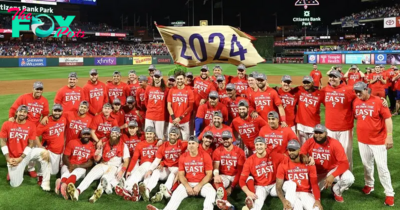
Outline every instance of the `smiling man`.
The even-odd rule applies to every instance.
[[[129,86],[125,83],[121,81],[121,73],[118,71],[114,71],[112,81],[107,82],[107,85],[109,101],[112,102],[116,99],[119,99],[121,103],[121,105],[125,105],[127,96],[131,95],[130,94],[130,91]]]
[[[82,100],[83,96],[83,90],[81,87],[77,86],[78,78],[77,74],[75,72],[71,72],[68,77],[68,85],[65,86],[58,91],[54,99],[54,104],[61,104],[64,112],[72,111],[76,111],[79,109],[80,101]]]
[[[90,78],[87,83],[83,88],[83,91],[84,95],[83,100],[88,101],[90,105],[89,109],[89,113],[96,116],[102,112],[102,105],[108,102],[108,90],[105,84],[102,82],[98,80],[98,73],[96,69],[91,69],[89,73],[90,77]]]

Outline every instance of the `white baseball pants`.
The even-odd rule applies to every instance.
[[[336,182],[336,183],[333,188],[334,192],[338,195],[341,196],[344,191],[349,189],[352,184],[354,183],[355,179],[355,178],[351,171],[349,170],[348,170],[343,173],[343,174],[336,177],[335,176],[334,182]],[[326,174],[318,174],[318,184],[321,191],[324,189],[325,182],[326,178],[332,174],[336,169],[337,168],[333,169]]]
[[[50,155],[51,171],[51,175],[54,175],[58,174],[60,167],[62,154],[57,154],[50,151],[49,150]]]
[[[150,171],[151,162],[146,162],[142,164],[134,171],[133,170],[131,174],[126,180],[125,185],[125,189],[129,191],[130,192],[132,192],[133,185],[136,183],[136,184],[141,181],[143,180],[144,176],[149,169]]]
[[[167,205],[164,209],[165,210],[176,210],[184,199],[188,197],[188,195],[185,186],[181,183],[173,193]],[[207,183],[202,187],[200,191],[200,195],[205,198],[203,205],[203,210],[212,210],[214,209],[214,205],[216,194],[216,192],[213,186],[209,183]],[[188,184],[192,187],[194,187],[199,183],[193,183],[189,182]]]
[[[296,134],[296,126],[295,125],[291,127],[292,131]]]
[[[184,140],[188,140],[190,134],[189,123],[190,122],[185,122],[187,123],[180,124],[179,127],[183,129],[180,129],[181,133],[181,139]],[[169,123],[167,130],[168,135],[169,133],[169,129],[170,130],[173,125],[174,127],[173,123]],[[168,136],[169,139],[169,134]]]
[[[353,130],[341,131],[332,131],[328,129],[327,128],[327,133],[330,137],[338,140],[342,145],[344,149],[348,159],[350,167],[350,171],[352,171],[353,167],[353,154],[352,156],[353,150]]]
[[[93,167],[92,169],[82,181],[78,187],[78,191],[79,190],[81,194],[89,187],[92,182],[99,179],[103,177],[105,177],[109,183],[114,179],[115,179],[115,175],[117,172],[118,167],[111,165],[107,165],[103,163],[100,163]]]
[[[297,124],[298,137],[300,141],[301,146],[302,145],[309,139],[313,137],[314,132],[312,127],[306,126],[301,124]]]
[[[318,206],[314,208],[315,199],[313,194],[306,192],[296,192],[296,199],[294,207],[294,210],[304,210],[302,209],[309,210],[319,210]]]
[[[394,196],[394,191],[391,182],[391,176],[387,164],[387,150],[385,145],[371,145],[365,144],[358,142],[360,154],[364,168],[364,173],[365,185],[372,187],[374,186],[374,159],[378,169],[379,178],[381,183],[385,190],[384,192],[386,196]]]
[[[158,138],[159,139],[163,139],[164,137],[164,131],[165,121],[156,121],[150,120],[146,118],[145,121],[145,128],[147,128],[149,126],[153,126],[155,129],[156,134]]]
[[[85,176],[86,172],[86,169],[82,168],[76,168],[71,172],[69,172],[68,167],[65,165],[64,164],[61,168],[61,179],[64,178],[68,178],[72,175],[75,175],[77,181]]]
[[[225,189],[229,187],[232,182],[234,181],[235,177],[235,176],[224,175],[220,175],[220,176],[222,180],[223,186]]]
[[[270,195],[274,197],[277,197],[276,187],[276,183],[271,185],[265,186],[255,186],[256,195],[259,197],[255,200],[254,205],[252,210],[261,210],[266,199],[268,195]],[[285,193],[285,198],[290,202],[292,206],[294,206],[296,199],[296,188],[297,188],[296,184],[292,181],[285,181],[282,187],[282,188]]]
[[[157,169],[153,171],[152,175],[148,178],[146,178],[145,177],[144,182],[146,186],[149,190],[151,192],[156,186],[159,180],[165,181],[166,180],[165,186],[166,186],[168,190],[171,190],[173,183],[174,180],[179,170],[179,168],[177,167],[163,167],[161,170]]]

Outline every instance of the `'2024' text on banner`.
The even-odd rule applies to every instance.
[[[133,64],[152,64],[152,57],[150,56],[137,56],[133,57]]]
[[[227,26],[205,26],[183,27],[175,27],[157,26],[158,29],[175,63],[188,67],[193,67],[215,62],[222,63],[230,63],[236,65],[243,64],[247,67],[254,66],[261,62],[265,61],[258,53],[251,42],[251,40],[255,40],[255,38],[233,27]]]

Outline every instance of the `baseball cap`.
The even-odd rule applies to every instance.
[[[239,64],[237,68],[239,70],[246,70],[246,68],[243,64]]]
[[[155,65],[150,65],[148,69],[151,70],[155,70],[156,69]]]
[[[190,136],[188,139],[188,141],[193,141],[197,143],[199,143],[199,141],[197,137],[195,136]]]
[[[146,126],[145,132],[150,132],[155,133],[155,128],[152,126],[148,126],[147,128]]]
[[[148,81],[148,78],[146,76],[142,75],[139,76],[139,81]]]
[[[207,65],[203,65],[201,68],[201,70],[205,69],[205,70],[209,71],[209,69]]]
[[[232,138],[232,133],[231,132],[226,130],[227,131],[223,131],[221,137],[224,138]]]
[[[265,145],[266,141],[265,138],[264,138],[260,136],[256,137],[254,140],[254,144],[259,143],[264,143]]]
[[[215,65],[213,69],[219,69],[223,70],[221,66],[219,65]]]
[[[89,73],[90,75],[93,74],[98,74],[97,70],[95,69],[91,69]]]
[[[219,96],[218,92],[214,91],[211,91],[209,94],[209,98],[218,98]]]
[[[351,65],[351,69],[355,69],[358,68],[357,65]]]
[[[248,108],[249,106],[248,102],[245,100],[240,100],[238,104],[238,107],[244,106]]]
[[[155,70],[154,72],[154,76],[162,76],[162,74],[160,70]]]
[[[122,74],[118,71],[114,71],[113,74],[114,75],[120,75]]]
[[[222,112],[220,111],[215,111],[213,114],[214,118],[216,116],[222,118],[223,118]]]
[[[37,82],[34,82],[33,87],[34,89],[43,88],[44,88],[43,83],[39,81],[35,81]]]
[[[323,132],[321,133],[327,132],[327,130],[325,126],[321,124],[317,124],[314,128],[314,132]]]
[[[188,72],[184,75],[187,77],[193,77],[193,73],[192,72]]]
[[[248,77],[255,78],[258,73],[258,72],[255,71],[251,73],[248,75]]]
[[[179,129],[177,127],[173,126],[172,126],[169,131],[169,133],[172,133],[179,134]]]
[[[132,121],[129,121],[128,126],[129,127],[138,127],[138,123],[134,120],[130,120]]]
[[[105,103],[103,106],[103,108],[112,108],[111,104],[109,103]]]
[[[332,70],[329,74],[330,77],[331,75],[337,78],[341,78],[342,76],[340,72],[336,70]]]
[[[282,81],[290,81],[291,83],[292,80],[290,75],[285,75],[282,77]]]
[[[217,76],[216,80],[219,81],[225,81],[225,77],[222,75],[218,75],[220,76]]]
[[[132,96],[128,96],[127,99],[127,103],[134,103],[135,102],[135,98]]]
[[[80,105],[84,105],[88,107],[89,107],[89,102],[88,102],[84,100],[85,101],[81,101],[80,104]]]
[[[120,133],[121,131],[119,127],[118,126],[114,126],[113,128],[112,126],[111,132],[116,132]]]
[[[303,82],[306,81],[310,82],[311,84],[313,82],[313,78],[310,76],[308,75],[303,77]]]
[[[60,104],[54,104],[53,107],[52,111],[53,110],[61,110],[62,112],[63,108]]]
[[[267,116],[269,117],[267,118],[272,117],[278,119],[279,119],[279,116],[277,112],[275,111],[270,111]]]
[[[267,80],[267,76],[265,74],[261,73],[258,74],[254,77],[257,79]]]
[[[29,110],[28,106],[24,105],[20,105],[17,109],[17,111],[21,111],[24,110],[24,111],[28,112]]]
[[[168,77],[170,78],[168,80],[176,81],[174,80],[176,80],[174,76],[172,75]]]
[[[384,68],[384,65],[380,64],[382,65],[379,65],[380,68]]]
[[[136,74],[136,71],[135,70],[131,70],[130,69],[129,74]]]
[[[214,138],[214,136],[212,132],[210,131],[206,131],[203,136],[204,137],[209,136],[213,138]]]
[[[121,104],[121,102],[119,98],[115,98],[113,101],[113,104]]]
[[[235,85],[231,83],[230,83],[226,86],[226,90],[235,90]]]
[[[68,79],[69,78],[76,78],[77,80],[78,77],[76,72],[73,72],[69,73]]]
[[[293,139],[289,141],[287,147],[287,149],[292,149],[297,150],[301,148],[299,147],[301,147],[299,142],[297,140]]]
[[[362,82],[356,82],[358,83],[354,84],[353,89],[357,91],[362,91],[367,89],[368,87],[368,85],[366,83]]]
[[[85,127],[85,129],[84,127],[81,131],[81,135],[86,134],[90,134],[90,128]]]

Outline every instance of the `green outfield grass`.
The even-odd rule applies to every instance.
[[[88,201],[98,183],[92,184],[80,197],[79,202],[66,201],[52,191],[50,192],[44,192],[36,184],[36,180],[31,178],[27,175],[24,176],[25,180],[21,186],[17,188],[11,188],[9,184],[6,180],[7,171],[4,156],[0,155],[0,210],[16,209],[20,210],[29,209],[38,209],[42,210],[51,209],[96,209],[145,209],[147,203],[143,202],[128,202],[115,195],[103,195],[99,201],[91,205]],[[384,190],[380,184],[377,172],[375,174],[376,183],[374,192],[370,195],[366,196],[361,191],[364,185],[363,174],[363,167],[361,162],[357,144],[357,136],[354,137],[354,168],[355,184],[348,190],[344,194],[345,203],[337,203],[333,199],[329,189],[322,192],[322,203],[325,209],[390,209],[383,205],[385,196],[383,192]],[[133,69],[137,70],[138,74],[147,74],[147,69],[148,65],[140,65],[136,66],[92,67],[89,66],[75,67],[19,68],[0,68],[1,80],[47,79],[48,78],[66,78],[69,72],[76,71],[81,78],[86,77],[90,68],[97,68],[101,76],[111,76],[113,71],[118,70],[122,72],[126,77],[128,70]],[[389,169],[391,173],[393,186],[396,192],[400,192],[400,182],[399,180],[400,172],[398,160],[400,159],[400,148],[397,143],[400,135],[400,117],[393,117],[393,126],[394,149],[389,150],[388,157]],[[308,64],[264,64],[251,68],[251,71],[256,70],[271,75],[278,75],[289,74],[293,76],[303,76],[308,74],[312,66]],[[9,108],[19,95],[0,95],[0,122],[7,120]],[[200,198],[188,198],[181,204],[179,209],[201,210],[204,199]],[[239,210],[244,204],[245,195],[241,190],[236,189],[229,199]],[[282,204],[278,198],[268,198],[263,209],[282,209]],[[236,74],[236,68],[232,65],[222,65],[225,74]],[[161,69],[166,76],[168,70],[173,69],[173,65],[157,65],[157,68]],[[45,92],[44,96],[48,99],[51,105],[56,92]],[[319,65],[319,69],[323,72],[329,71],[330,65]],[[155,205],[161,209],[166,205],[166,201]],[[190,70],[196,74],[200,71],[198,67]],[[56,176],[52,176],[52,188],[53,190]],[[322,123],[325,120],[323,107],[322,116]],[[364,65],[359,68],[364,70],[367,65]],[[343,65],[344,69],[349,68],[349,65]],[[158,189],[158,187],[153,190],[153,195]],[[394,202],[400,202],[398,198]],[[393,210],[398,207],[392,207]],[[60,87],[64,85],[60,83]]]

